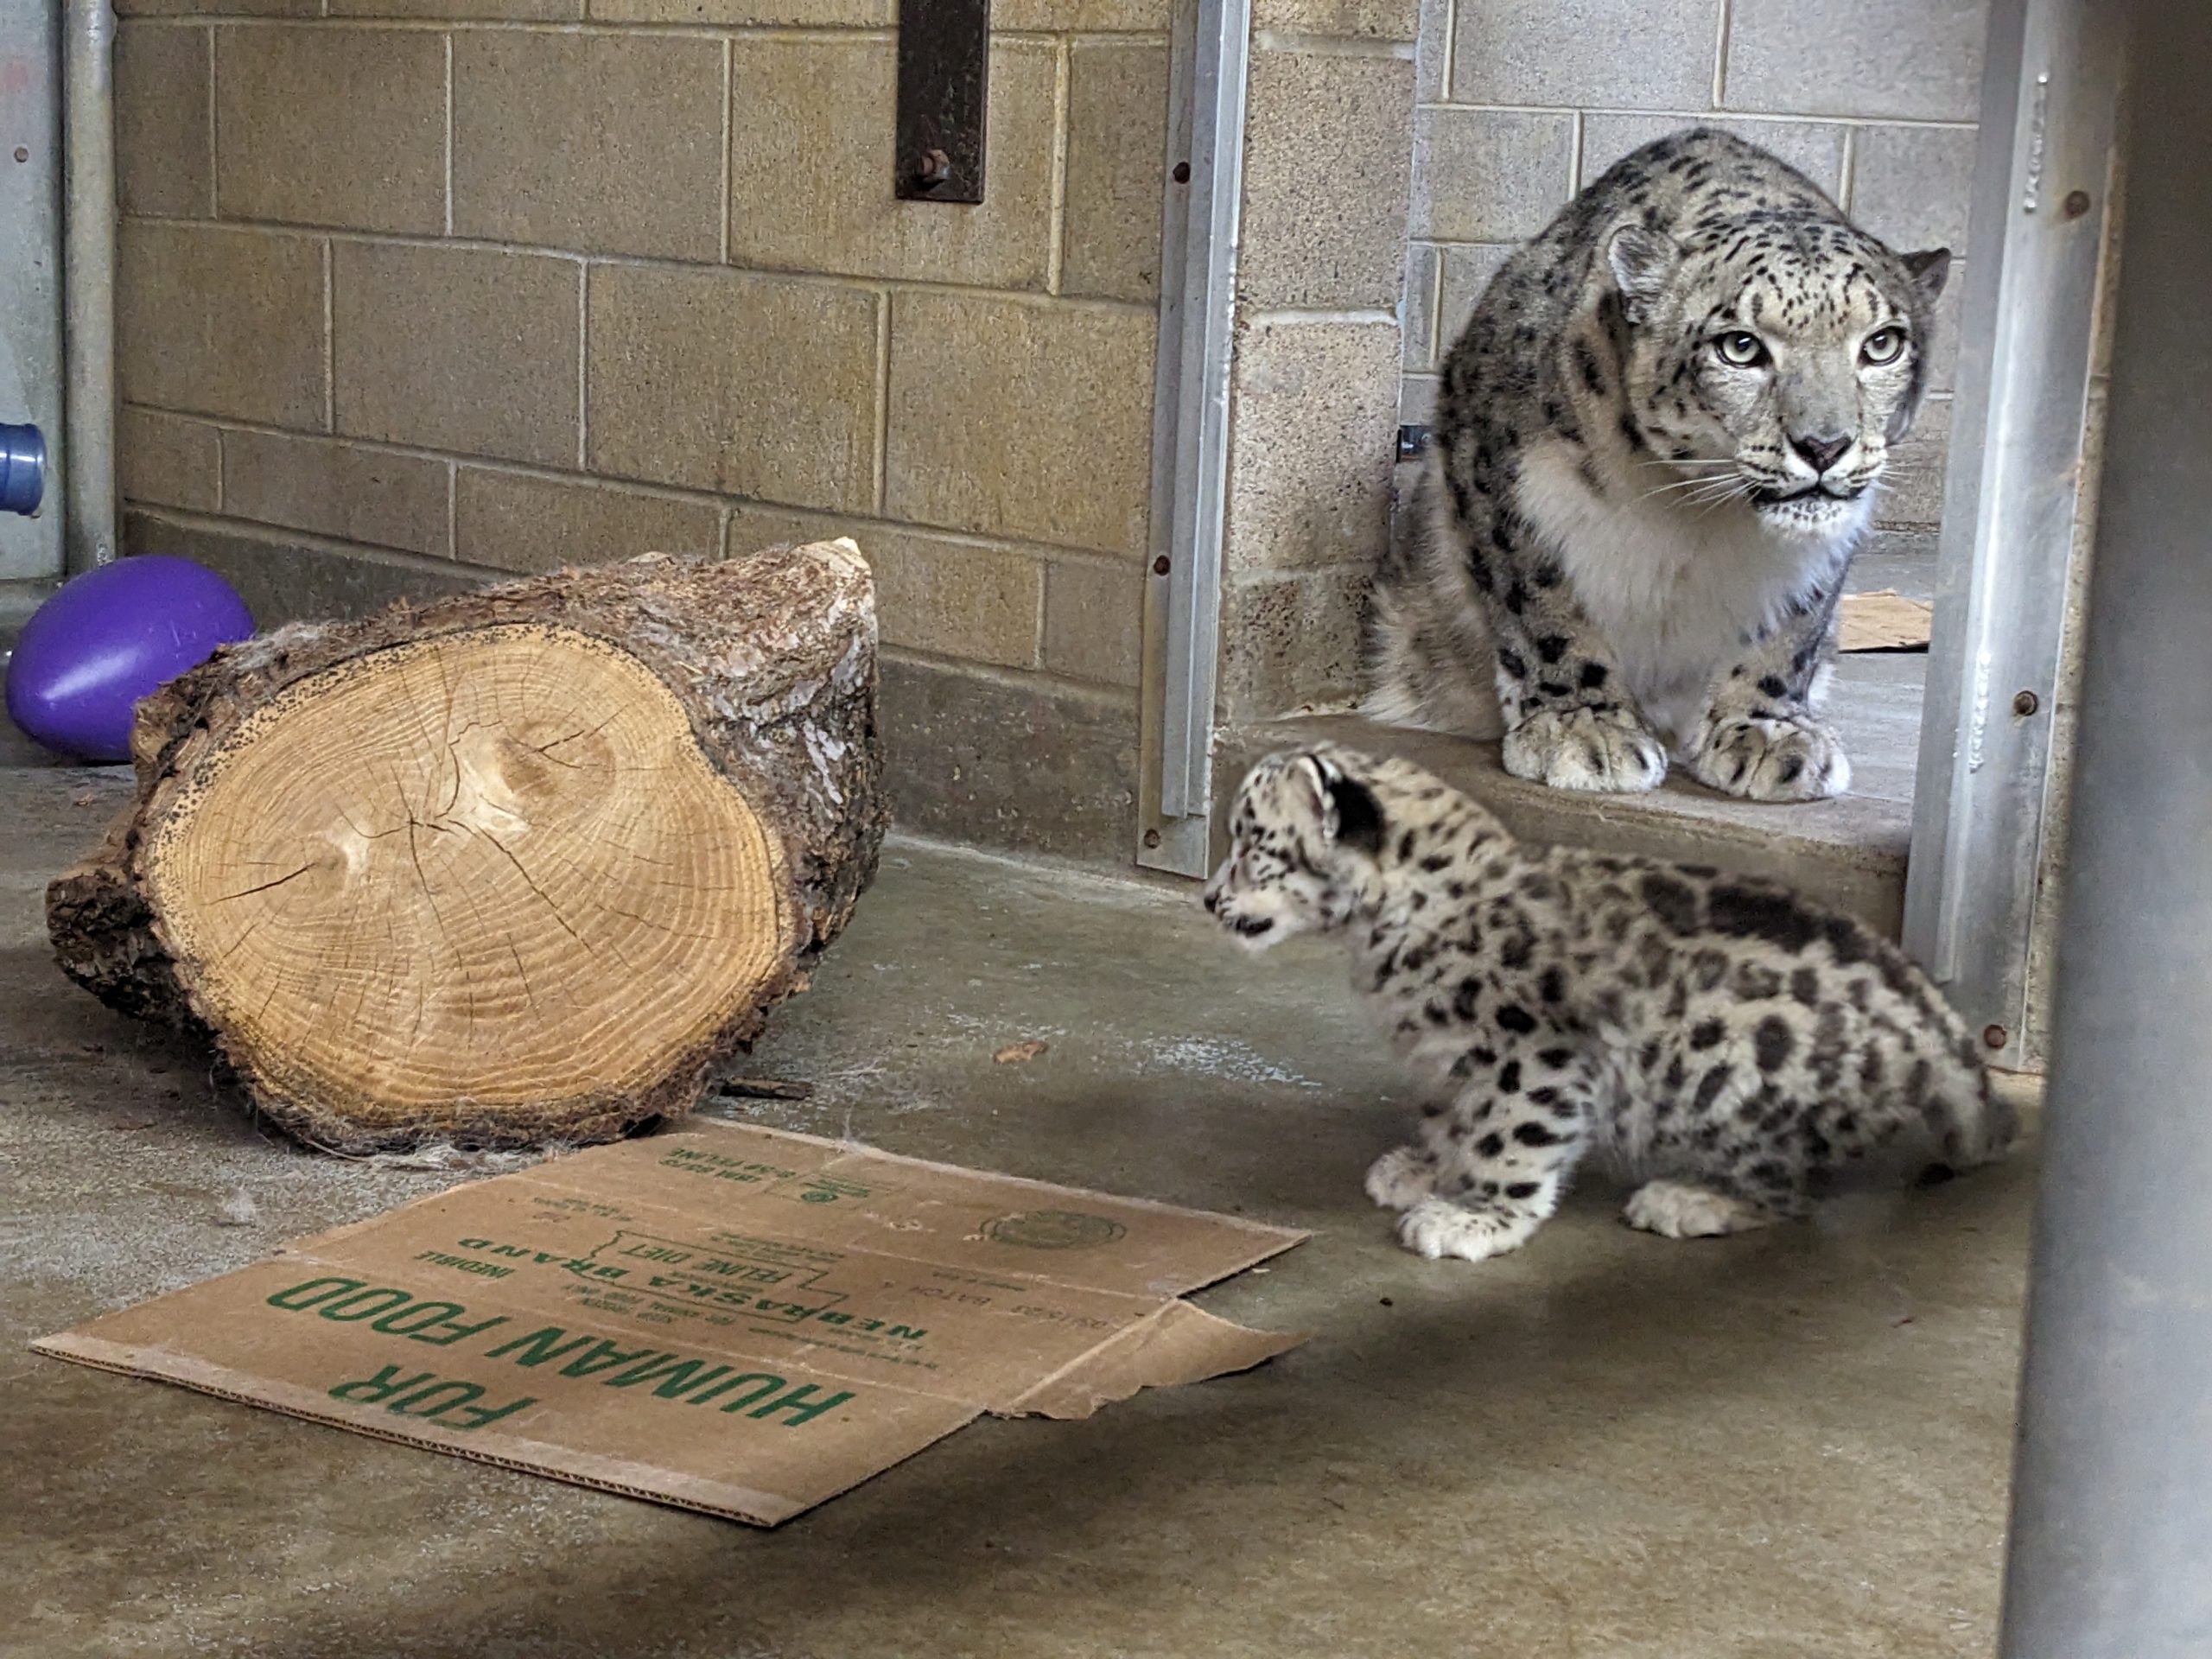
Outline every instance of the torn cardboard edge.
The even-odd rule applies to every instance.
[[[1847,594],[1840,602],[1839,650],[1845,653],[1926,651],[1929,646],[1932,632],[1932,603],[1904,597],[1891,588],[1872,592]]]
[[[384,1439],[771,1527],[857,1484],[986,1414],[1082,1418],[1145,1387],[1172,1387],[1253,1368],[1305,1338],[1242,1327],[1180,1299],[1303,1242],[1304,1231],[869,1151],[850,1144],[747,1126],[702,1124],[607,1146],[416,1199],[397,1210],[284,1246],[276,1256],[33,1344],[53,1357],[170,1382]]]

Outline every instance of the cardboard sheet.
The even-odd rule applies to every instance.
[[[1173,1386],[1252,1367],[1304,1339],[1234,1325],[1179,1299],[1296,1245],[1306,1234],[1228,1217],[948,1166],[762,1128],[703,1124],[554,1160],[525,1172],[451,1189],[377,1217],[288,1245],[276,1257],[37,1342],[39,1352],[202,1390],[374,1435],[771,1527],[864,1480],[986,1413],[1081,1418],[1146,1386]]]
[[[1929,645],[1932,624],[1932,607],[1929,601],[1902,597],[1893,588],[1866,593],[1847,594],[1840,602],[1840,650],[1845,652],[1925,651]]]

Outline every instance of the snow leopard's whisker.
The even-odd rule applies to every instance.
[[[1670,492],[1711,489],[1720,486],[1738,487],[1743,486],[1744,481],[1731,475],[1725,477],[1705,476],[1677,480],[1656,486],[1641,493],[1638,499],[1648,499]]]
[[[1646,493],[1643,499],[1648,499],[1671,491],[1681,491],[1683,503],[1694,504],[1712,498],[1748,494],[1753,487],[1750,480],[1732,474],[1724,478],[1701,478],[1660,486]]]
[[[1734,480],[1724,487],[1701,496],[1685,496],[1684,500],[1702,508],[1708,514],[1731,500],[1749,499],[1754,488],[1748,481]]]

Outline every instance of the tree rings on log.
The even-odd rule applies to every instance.
[[[141,706],[138,798],[96,855],[53,884],[48,921],[64,968],[113,1004],[210,1033],[260,1106],[304,1139],[350,1152],[448,1139],[500,1147],[601,1138],[690,1108],[712,1068],[751,1039],[772,1003],[797,988],[872,874],[881,835],[872,586],[848,542],[769,552],[723,564],[652,558],[518,583],[356,624],[289,628],[223,653]]]

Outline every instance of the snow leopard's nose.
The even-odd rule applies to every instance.
[[[1793,448],[1813,468],[1816,474],[1824,474],[1850,448],[1853,440],[1849,435],[1796,435],[1791,440]]]

